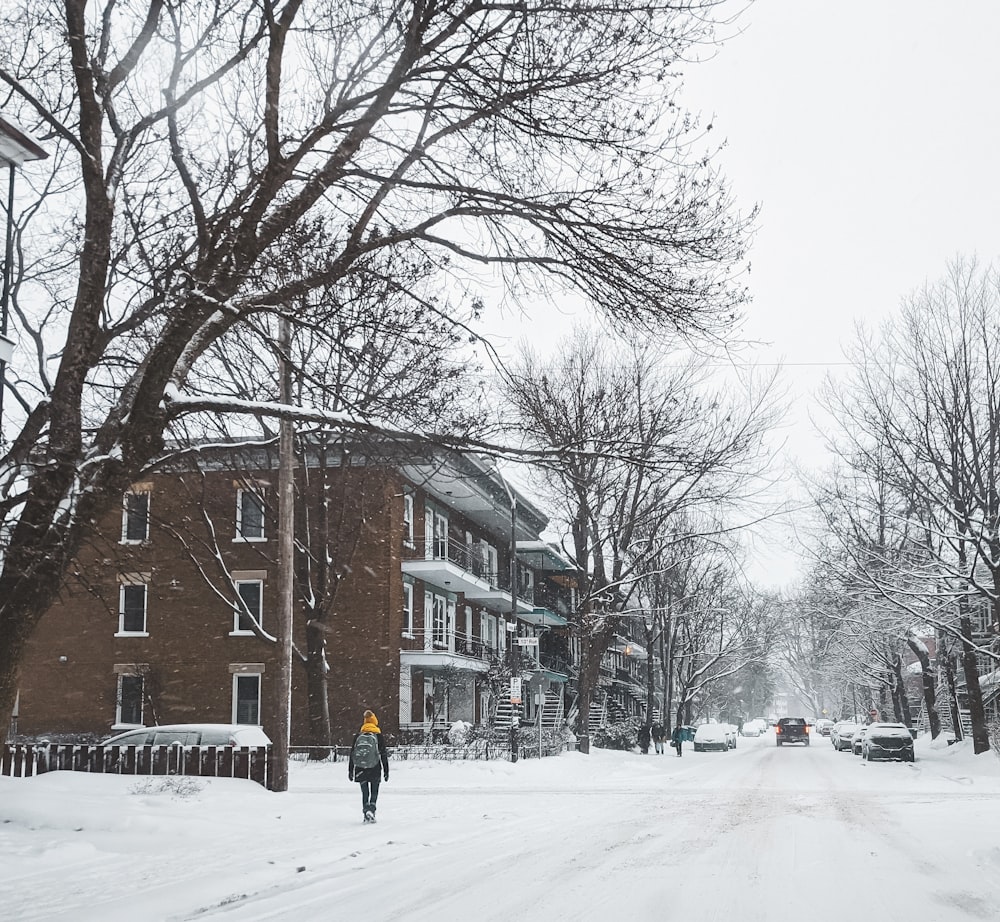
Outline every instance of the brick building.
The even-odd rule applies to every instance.
[[[540,536],[548,520],[526,497],[511,489],[488,461],[472,455],[395,446],[390,453],[341,445],[309,446],[296,467],[297,539],[291,743],[310,744],[305,661],[311,648],[307,627],[324,640],[332,743],[345,742],[356,731],[363,709],[373,707],[390,738],[463,720],[479,723],[510,721],[508,686],[512,643],[520,658],[516,670],[526,680],[525,717],[539,720],[544,709],[563,714],[573,657],[566,625],[573,603],[569,566]],[[276,511],[277,458],[266,448],[197,451],[197,464],[175,463],[133,487],[75,562],[58,603],[43,616],[24,659],[13,731],[22,738],[103,737],[132,726],[186,722],[259,723],[268,731],[275,713],[277,570]]]

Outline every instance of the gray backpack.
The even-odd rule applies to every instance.
[[[380,765],[380,758],[377,735],[369,732],[362,732],[358,737],[354,745],[352,756],[354,769],[369,769]]]

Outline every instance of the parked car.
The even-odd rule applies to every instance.
[[[738,736],[739,735],[737,726],[732,724],[723,724],[726,730],[729,748],[734,749],[736,748]]]
[[[761,719],[754,719],[744,723],[742,730],[742,735],[746,737],[758,737],[765,731],[767,726],[766,722]]]
[[[913,737],[909,728],[901,723],[880,722],[871,724],[867,729],[862,745],[861,757],[867,761],[886,760],[898,760],[911,762],[915,760]]]
[[[237,724],[175,724],[133,729],[104,740],[102,746],[119,746],[172,745],[176,743],[185,746],[223,746],[246,747],[268,746],[272,743],[260,726]]]
[[[729,740],[730,736],[728,725],[717,724],[703,724],[698,726],[695,733],[693,743],[695,752],[706,751],[726,751],[731,748]]]
[[[803,717],[783,717],[778,720],[775,730],[776,743],[779,747],[786,743],[804,743],[807,747],[809,744],[809,725]]]
[[[855,733],[851,742],[851,750],[854,755],[861,755],[863,742],[869,727],[867,726],[860,726]]]
[[[842,751],[845,749],[850,749],[854,735],[860,726],[852,721],[841,721],[834,724],[834,726],[831,730],[830,738],[833,746],[837,751]]]
[[[835,721],[825,718],[821,718],[816,720],[813,726],[816,733],[827,738],[830,734]]]

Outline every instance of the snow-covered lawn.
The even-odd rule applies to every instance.
[[[973,757],[966,743],[944,748],[919,739],[916,764],[867,764],[817,738],[810,747],[776,747],[770,732],[725,753],[648,754],[598,751],[523,762],[399,762],[380,793],[378,825],[362,825],[358,786],[347,781],[345,764],[294,765],[289,794],[271,794],[251,782],[189,779],[146,779],[57,772],[31,779],[0,778],[0,918],[14,920],[326,919],[407,920],[579,920],[602,919],[768,922],[856,919],[940,922],[1000,918],[1000,764],[992,754]]]

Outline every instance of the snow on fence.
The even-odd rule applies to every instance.
[[[269,788],[271,783],[271,747],[193,746],[185,747],[178,744],[154,746],[110,746],[79,744],[6,744],[0,758],[0,774],[17,777],[28,777],[52,771],[74,771],[149,776],[180,775],[248,779]]]

